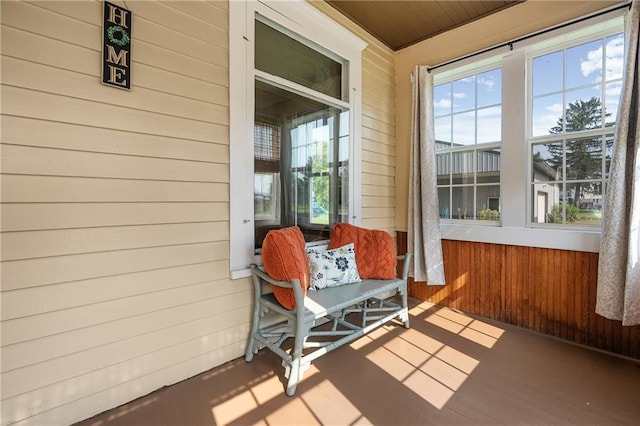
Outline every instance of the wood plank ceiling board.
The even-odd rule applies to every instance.
[[[445,0],[399,1],[392,0],[379,1],[327,0],[327,3],[351,19],[386,45],[394,50],[398,50],[494,13],[522,2],[525,0],[514,0],[510,1],[494,0],[459,1]]]

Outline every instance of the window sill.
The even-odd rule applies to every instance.
[[[251,268],[246,268],[242,269],[230,270],[230,276],[232,280],[241,279],[246,278],[251,276]]]
[[[467,241],[543,248],[590,252],[599,253],[600,239],[600,231],[531,228],[515,227],[502,227],[441,223],[440,227],[442,239]]]

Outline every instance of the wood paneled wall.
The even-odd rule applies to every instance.
[[[608,320],[595,313],[598,254],[583,252],[448,240],[442,240],[446,286],[428,286],[423,282],[409,282],[410,295],[416,298],[543,333],[559,338],[630,357],[640,358],[640,326],[622,327],[621,322]],[[406,232],[398,232],[398,253],[406,253],[407,241]]]

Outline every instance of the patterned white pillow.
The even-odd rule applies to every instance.
[[[354,244],[352,243],[331,250],[307,249],[307,255],[309,260],[310,276],[310,289],[316,290],[361,281],[356,264],[355,255]]]

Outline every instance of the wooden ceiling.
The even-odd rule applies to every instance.
[[[333,7],[351,19],[393,50],[398,50],[504,9],[524,1],[520,0],[509,1],[487,0],[461,1],[447,0],[398,1],[394,0],[380,1],[356,0],[325,0]]]

